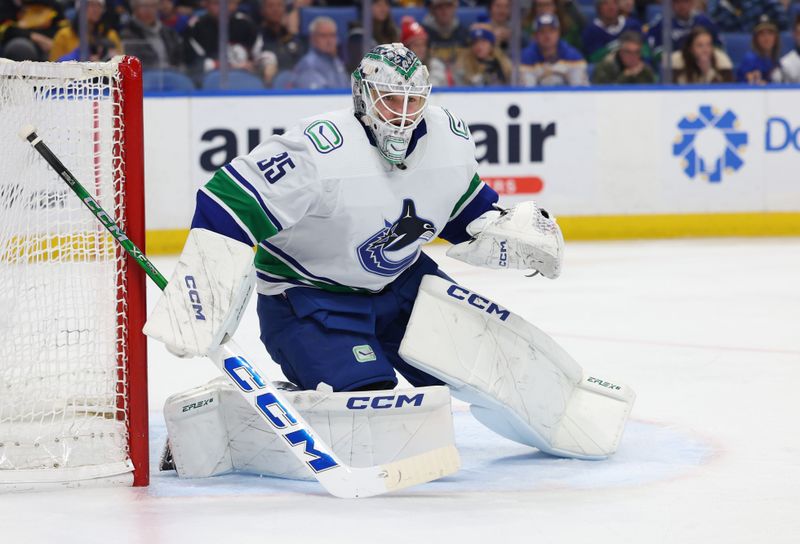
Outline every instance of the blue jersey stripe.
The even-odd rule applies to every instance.
[[[209,230],[244,243],[252,247],[253,243],[251,238],[228,212],[209,196],[202,191],[198,191],[196,198],[196,207],[190,228],[201,228]]]
[[[497,202],[499,197],[497,193],[489,185],[485,184],[482,188],[462,210],[458,215],[449,221],[439,235],[439,237],[455,244],[469,240],[470,236],[466,231],[467,225],[472,221],[487,211],[493,209],[493,204]]]
[[[266,241],[262,241],[260,245],[267,250],[273,255],[282,260],[297,271],[299,273],[311,279],[318,281],[335,285],[341,285],[341,284],[329,278],[322,276],[318,276],[311,273],[306,269],[295,259],[274,245]]]
[[[230,174],[246,189],[252,194],[275,227],[279,230],[277,231],[283,230],[282,226],[275,216],[270,211],[258,192],[255,187],[253,187],[230,163],[222,167]]]

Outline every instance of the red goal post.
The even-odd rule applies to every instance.
[[[143,486],[149,483],[146,339],[141,332],[146,316],[145,276],[62,181],[17,134],[22,126],[32,123],[94,197],[143,251],[145,246],[143,113],[141,64],[135,57],[119,57],[105,63],[43,63],[0,61],[0,142],[4,142],[0,171],[0,490],[59,484],[73,486],[103,483]]]

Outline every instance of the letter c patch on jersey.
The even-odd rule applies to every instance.
[[[456,135],[460,137],[469,140],[469,129],[467,124],[462,120],[456,117],[452,114],[446,109],[442,107],[442,109],[446,114],[449,120],[450,130]]]
[[[342,146],[343,142],[343,137],[340,131],[332,122],[325,120],[319,120],[312,123],[305,128],[304,133],[309,139],[317,151],[323,154],[326,154]]]

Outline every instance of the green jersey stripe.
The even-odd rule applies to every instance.
[[[370,290],[351,287],[343,285],[324,282],[317,279],[313,279],[301,273],[267,250],[263,245],[259,245],[256,252],[255,263],[256,269],[275,277],[281,277],[303,282],[326,291],[338,293],[367,293],[371,292]]]
[[[461,197],[456,204],[450,215],[450,219],[455,218],[480,190],[484,184],[477,172],[472,179],[465,193]]]
[[[222,170],[218,170],[209,182],[205,185],[205,189],[217,197],[230,209],[256,240],[263,240],[278,233],[278,229],[270,220],[255,198]]]

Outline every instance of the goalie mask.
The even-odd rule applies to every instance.
[[[371,131],[381,155],[391,164],[399,164],[404,160],[413,131],[423,118],[431,88],[427,69],[413,52],[400,43],[378,45],[363,57],[351,77],[355,114]]]

